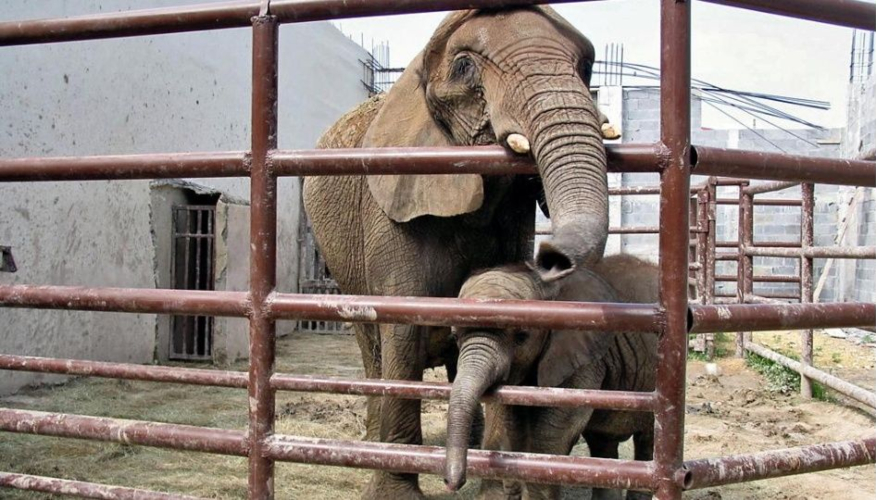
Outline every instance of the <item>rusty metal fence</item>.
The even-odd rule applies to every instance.
[[[876,259],[876,246],[814,246],[815,189],[813,183],[779,182],[753,184],[748,180],[734,180],[709,177],[696,193],[698,216],[703,223],[696,225],[699,230],[697,241],[691,241],[699,258],[695,283],[701,303],[744,304],[785,304],[789,300],[796,300],[803,304],[818,302],[814,286],[814,258],[843,259]],[[767,358],[791,369],[801,375],[801,395],[805,398],[812,398],[812,379],[831,389],[876,409],[876,394],[823,371],[813,367],[813,329],[801,330],[801,349],[799,362],[752,341],[750,332],[736,331],[736,355],[740,357],[749,352]],[[799,241],[754,242],[754,206],[778,206],[799,207],[801,211]],[[757,256],[799,259],[798,275],[755,275],[753,259]],[[716,205],[734,205],[738,207],[737,241],[716,241]],[[754,282],[797,284],[796,293],[754,293]],[[756,195],[779,191],[800,186],[800,198],[757,199]],[[737,274],[716,275],[716,263],[717,259],[736,262]],[[723,185],[738,185],[738,198],[716,198],[716,187]],[[736,283],[736,293],[716,293],[714,284],[719,281]],[[717,248],[734,248],[735,251],[717,254]],[[823,287],[829,267],[825,266],[820,282]],[[843,228],[839,228],[837,244],[841,240]],[[867,327],[876,325],[876,317]],[[866,154],[864,158],[874,157]]]
[[[364,311],[355,321],[441,325],[529,325],[612,331],[635,331],[660,335],[656,391],[646,393],[501,387],[492,397],[509,405],[576,405],[655,412],[655,460],[646,462],[479,451],[469,452],[469,473],[480,477],[651,490],[660,499],[679,499],[683,490],[876,462],[876,438],[684,462],[683,447],[686,348],[689,333],[870,326],[876,317],[876,303],[688,305],[690,174],[866,186],[876,186],[876,162],[813,158],[691,146],[690,141],[690,1],[661,0],[661,136],[659,143],[608,146],[609,171],[660,173],[660,302],[656,304],[552,303],[510,301],[491,305],[455,299],[304,295],[275,293],[277,177],[289,175],[494,173],[535,172],[532,164],[497,147],[428,149],[276,150],[278,24],[352,17],[540,3],[526,0],[275,0],[252,0],[62,19],[0,23],[0,45],[16,45],[252,26],[252,143],[249,151],[51,158],[0,159],[0,182],[247,176],[251,178],[251,282],[249,293],[208,291],[16,285],[0,285],[0,306],[13,307],[244,317],[250,321],[250,367],[248,373],[1,355],[0,368],[7,369],[243,388],[249,392],[249,430],[241,431],[0,408],[0,430],[5,431],[116,442],[249,457],[249,498],[273,498],[273,463],[280,461],[439,474],[444,462],[443,449],[435,447],[316,439],[274,434],[275,391],[309,391],[426,399],[447,399],[450,386],[421,382],[316,378],[274,373],[275,321],[282,319],[339,320],[341,311]],[[717,3],[872,31],[876,5],[852,0],[709,0]],[[0,486],[104,498],[192,498],[183,496],[18,474],[0,473]]]

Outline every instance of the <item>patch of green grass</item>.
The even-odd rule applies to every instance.
[[[747,366],[762,375],[768,381],[767,388],[769,391],[789,395],[795,393],[799,393],[801,384],[801,378],[800,374],[793,370],[780,364],[751,352],[747,352],[745,356],[745,362]],[[812,394],[814,399],[825,401],[830,401],[831,399],[827,394],[826,390],[822,385],[812,380]],[[779,353],[785,356],[799,361],[799,357],[792,353]]]
[[[862,342],[866,344],[876,342],[876,337],[870,334],[868,334],[863,337]]]

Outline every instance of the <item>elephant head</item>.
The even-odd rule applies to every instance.
[[[562,331],[514,328],[504,329],[478,328],[455,328],[454,333],[460,348],[457,375],[453,383],[448,411],[445,483],[451,490],[458,490],[465,482],[468,438],[474,415],[478,408],[480,399],[491,387],[501,384],[558,387],[586,365],[600,359],[610,348],[610,336],[596,332]],[[487,300],[497,299],[583,301],[605,302],[617,300],[614,290],[600,277],[586,269],[579,269],[562,281],[562,285],[545,281],[528,267],[519,266],[501,268],[474,275],[468,279],[461,289],[460,298]]]
[[[494,10],[461,11],[450,14],[439,26],[425,49],[405,71],[386,97],[385,103],[363,139],[363,147],[439,146],[501,144],[520,154],[531,154],[537,165],[553,227],[553,238],[542,243],[535,261],[543,280],[551,281],[568,275],[577,266],[597,262],[602,255],[608,231],[606,157],[602,139],[602,121],[589,92],[595,49],[587,39],[551,9],[543,6]],[[481,175],[463,174],[435,176],[369,176],[369,189],[382,210],[397,223],[427,215],[447,217],[474,212],[484,204],[484,187]]]

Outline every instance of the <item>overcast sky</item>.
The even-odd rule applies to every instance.
[[[852,30],[838,27],[698,2],[693,2],[693,77],[727,88],[785,95],[831,102],[832,109],[825,111],[783,108],[789,112],[823,126],[839,127],[845,124],[847,88]],[[597,57],[601,59],[606,43],[623,43],[625,62],[659,66],[659,2],[654,0],[614,0],[610,2],[594,2],[554,6],[557,10],[591,40],[597,49]],[[391,49],[391,66],[406,66],[425,44],[445,13],[434,13],[345,20],[337,23],[345,33],[352,35],[358,43],[363,35],[366,48],[371,48],[371,42],[388,41]],[[737,128],[741,127],[704,105],[704,125],[719,128]],[[751,125],[752,117],[746,117],[746,124]]]

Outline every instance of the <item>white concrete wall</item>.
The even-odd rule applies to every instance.
[[[58,44],[0,48],[0,155],[7,157],[115,154],[249,149],[251,31],[243,29]],[[19,270],[16,274],[0,273],[0,283],[156,287],[156,252],[150,234],[150,197],[148,181],[80,182],[0,185],[0,244],[12,246]],[[338,116],[368,96],[360,81],[366,52],[325,22],[280,27],[280,102],[279,147],[308,149]],[[0,352],[35,355],[142,362],[152,360],[155,349],[155,316],[0,309]],[[203,0],[43,0],[4,2],[0,15],[2,21],[64,16],[195,3]],[[297,286],[298,179],[280,180],[279,221],[279,290],[294,291]],[[197,179],[193,180],[245,200],[249,197],[248,179]],[[40,375],[4,373],[0,380],[0,393],[44,380]]]

